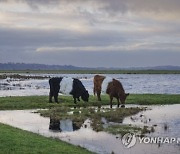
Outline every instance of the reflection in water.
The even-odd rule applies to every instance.
[[[60,124],[60,120],[56,119],[54,119],[50,118],[50,122],[49,127],[50,130],[57,130],[61,131]]]
[[[75,123],[71,120],[70,119],[58,120],[54,118],[50,118],[50,120],[49,129],[52,130],[63,132],[71,132],[79,129],[81,128],[77,126],[76,123]]]

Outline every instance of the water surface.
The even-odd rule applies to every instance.
[[[126,149],[122,143],[120,135],[112,135],[105,132],[96,132],[92,130],[89,119],[88,118],[79,130],[73,131],[72,125],[72,121],[64,121],[61,127],[61,131],[53,131],[49,129],[50,119],[42,117],[39,114],[31,112],[34,110],[17,110],[13,111],[0,111],[0,122],[25,130],[40,134],[44,136],[58,138],[72,144],[81,146],[86,148],[94,152],[104,154],[113,152],[119,154],[130,154],[128,153],[134,154],[138,153],[139,154],[151,153],[156,154],[160,153],[167,154],[171,153],[178,154],[180,153],[180,146],[176,144],[163,144],[159,146],[158,144],[140,144],[137,140],[137,143],[132,148]],[[180,125],[180,121],[179,119],[180,115],[179,108],[180,110],[180,105],[168,105],[164,106],[149,106],[152,110],[143,111],[132,117],[127,117],[129,118],[124,119],[123,124],[131,124],[141,126],[146,125],[150,126],[156,124],[155,133],[147,134],[149,136],[163,136],[176,137],[180,137],[179,127]],[[165,132],[163,125],[165,122],[169,128]],[[145,121],[149,119],[152,119],[146,123]],[[132,105],[127,105],[127,107],[132,107]],[[132,118],[136,120],[134,122]],[[173,110],[173,112],[170,111]]]
[[[180,94],[180,74],[152,74],[154,75],[146,74],[109,74],[105,76],[109,76],[117,79],[121,81],[123,85],[126,92],[129,93],[146,94],[144,93],[165,94]],[[5,79],[0,79],[0,97],[7,96],[17,96],[44,95],[48,95],[49,93],[49,89],[48,78],[46,79],[12,79],[9,78]],[[42,76],[58,77],[63,76],[68,76],[78,78],[81,80],[90,94],[93,94],[93,79],[94,75],[92,74],[42,74]],[[40,74],[27,74],[33,76],[37,75],[38,76]]]

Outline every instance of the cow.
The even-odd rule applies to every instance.
[[[81,81],[78,79],[73,78],[69,77],[56,77],[49,79],[50,90],[49,95],[49,102],[52,103],[52,97],[54,97],[55,102],[58,103],[58,94],[59,92],[66,95],[72,95],[74,99],[74,103],[76,104],[77,100],[80,101],[80,97],[84,102],[88,102],[89,97],[89,93],[88,92],[85,88]]]
[[[118,103],[117,107],[119,107],[121,101],[121,107],[125,107],[125,102],[126,98],[129,94],[130,93],[125,93],[125,91],[120,81],[110,77],[107,77],[99,75],[95,75],[94,78],[93,83],[94,81],[94,87],[93,91],[95,96],[97,94],[98,101],[101,101],[101,96],[100,98],[101,92],[108,94],[110,98],[110,106],[112,109],[112,102],[114,97],[116,98]]]

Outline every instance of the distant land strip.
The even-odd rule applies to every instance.
[[[16,63],[0,63],[0,73],[44,73],[49,74],[54,73],[58,74],[59,73],[72,74],[76,73],[74,74],[180,74],[180,66],[164,66],[146,67],[138,67],[118,68],[114,68],[98,67],[94,68],[84,67],[80,67],[69,65],[52,65],[40,64],[36,64]]]

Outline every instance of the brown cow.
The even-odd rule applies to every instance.
[[[115,79],[108,77],[97,75],[95,75],[94,78],[94,95],[97,94],[98,100],[99,101],[101,101],[101,96],[100,98],[101,92],[107,93],[109,95],[110,99],[110,106],[112,109],[112,101],[114,97],[116,98],[118,103],[118,108],[120,104],[120,100],[122,104],[121,107],[125,107],[125,103],[126,97],[130,94],[128,93],[126,94],[122,85],[121,82]]]

